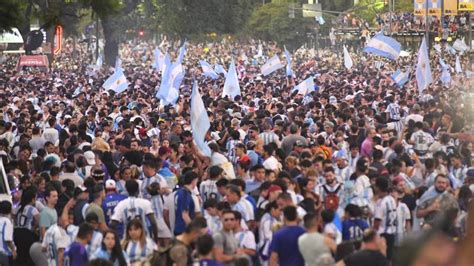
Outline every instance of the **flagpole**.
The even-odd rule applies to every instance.
[[[428,13],[428,9],[429,1],[431,0],[426,0],[425,13],[425,39],[428,49],[428,56],[429,54],[429,22]]]

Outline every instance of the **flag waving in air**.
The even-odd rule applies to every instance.
[[[194,82],[190,103],[191,107],[191,112],[190,116],[192,133],[194,141],[201,152],[206,156],[211,157],[211,151],[209,147],[205,142],[205,137],[210,127],[210,121],[204,104],[198,89],[196,80]]]
[[[284,47],[284,51],[287,62],[286,69],[286,75],[290,77],[294,76],[294,74],[292,70],[292,59],[290,54],[286,48],[287,47]]]
[[[275,55],[267,61],[261,68],[261,73],[265,76],[266,76],[283,67],[279,58],[278,55]]]
[[[119,68],[105,81],[102,87],[107,90],[111,90],[117,93],[117,94],[122,92],[126,90],[127,89],[129,84],[121,68]]]
[[[213,79],[217,79],[219,77],[218,75],[214,70],[210,64],[203,60],[201,60],[199,61],[202,69],[203,75],[204,75]]]
[[[344,65],[347,69],[351,69],[353,65],[353,63],[352,58],[351,58],[349,53],[345,45],[343,46],[344,60]]]
[[[392,60],[396,60],[399,56],[401,51],[401,44],[394,39],[386,36],[381,33],[379,33],[372,38],[367,44],[363,51],[367,53],[371,53],[380,56],[385,57]]]
[[[241,95],[239,82],[238,78],[234,61],[232,60],[231,64],[230,65],[229,70],[226,76],[226,79],[224,85],[222,97],[229,96],[232,101],[234,100],[235,96],[240,95]]]
[[[415,71],[418,89],[420,93],[428,87],[432,82],[432,75],[430,65],[430,60],[428,54],[428,49],[426,43],[426,38],[423,38],[418,54],[418,59],[416,69],[416,73]]]

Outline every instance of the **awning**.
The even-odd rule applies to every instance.
[[[12,32],[6,32],[2,34],[0,34],[0,43],[23,43],[23,39],[18,29],[16,28],[11,28]]]

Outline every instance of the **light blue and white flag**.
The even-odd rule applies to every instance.
[[[391,75],[392,80],[396,83],[399,88],[402,88],[406,82],[407,83],[409,80],[409,70],[405,72],[403,72],[399,69]]]
[[[186,54],[186,47],[187,41],[185,40],[183,44],[180,48],[179,50],[179,54],[176,61],[180,63],[181,63],[184,58]]]
[[[166,53],[164,57],[163,63],[161,71],[162,73],[162,77],[166,71],[170,66],[171,68],[171,61],[170,57],[168,53]]]
[[[458,74],[463,72],[459,58],[459,56],[456,56],[455,70]]]
[[[445,85],[449,85],[449,84],[451,81],[451,76],[449,71],[450,67],[451,66],[447,65],[440,57],[439,62],[440,63],[442,70],[441,70],[442,72],[440,78],[440,79],[444,86]]]
[[[217,73],[213,70],[211,65],[205,61],[203,60],[201,60],[199,61],[204,75],[213,79],[217,79],[219,77]]]
[[[426,38],[423,38],[418,54],[418,58],[415,75],[416,73],[416,79],[418,88],[420,95],[423,90],[425,90],[432,82],[432,75],[430,65],[430,61],[428,53],[428,48],[426,44]]]
[[[74,98],[78,96],[82,91],[82,87],[83,89],[82,85],[77,87],[76,88],[73,93],[72,97]]]
[[[100,69],[102,67],[103,63],[103,56],[101,55],[99,55],[96,61],[96,68]]]
[[[386,36],[381,33],[379,33],[372,38],[367,44],[367,45],[362,52],[371,53],[380,56],[388,58],[388,59],[395,60],[399,57],[401,49],[401,45],[395,39]]]
[[[111,90],[118,94],[124,91],[128,88],[129,83],[124,74],[122,69],[118,68],[104,83],[102,87],[107,90]]]
[[[223,74],[225,77],[227,74],[227,72],[222,65],[218,64],[215,64],[214,69],[214,71],[218,74]]]
[[[321,25],[325,24],[325,20],[324,20],[323,16],[316,16],[315,18],[316,22],[320,24]]]
[[[116,70],[114,71],[122,70],[123,72],[123,68],[121,67],[122,63],[122,59],[121,61],[120,57],[117,56],[114,69]]]
[[[298,91],[298,94],[305,95],[315,90],[314,87],[314,78],[315,77],[311,76],[293,88],[292,93],[296,91]]]
[[[165,57],[165,55],[161,52],[159,48],[155,48],[154,53],[154,59],[153,68],[155,68],[158,72],[162,70],[163,68]]]
[[[185,72],[183,66],[179,62],[175,62],[166,72],[156,96],[158,98],[162,100],[166,104],[175,104],[179,97],[179,88],[184,77]]]
[[[447,44],[446,45],[446,49],[450,54],[455,55],[456,55],[457,51],[456,53],[456,49],[454,49],[451,45]]]
[[[461,51],[459,52],[463,52],[469,49],[469,47],[465,44],[464,39],[464,38],[460,39],[455,39],[457,40],[453,43],[452,47],[456,50]]]
[[[343,47],[344,61],[344,65],[347,69],[351,69],[353,65],[353,63],[352,58],[351,58],[349,53],[345,45]]]
[[[191,107],[191,111],[190,116],[192,133],[194,141],[199,149],[205,156],[210,157],[212,152],[209,147],[205,142],[205,137],[210,127],[210,121],[204,104],[198,89],[196,80],[194,83],[190,103]]]
[[[261,68],[261,73],[265,76],[266,76],[283,67],[283,65],[282,65],[278,55],[275,55],[267,61]]]
[[[234,61],[232,60],[230,64],[228,74],[227,72],[226,79],[224,85],[222,97],[229,96],[229,98],[233,101],[236,96],[241,94],[239,82],[235,65]]]
[[[292,59],[290,54],[288,50],[284,46],[284,51],[287,62],[286,69],[286,75],[292,77],[294,76],[294,72],[292,70]]]

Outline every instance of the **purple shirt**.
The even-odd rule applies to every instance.
[[[373,149],[373,144],[371,139],[370,138],[366,138],[363,142],[361,146],[361,152],[360,152],[362,156],[366,156],[371,158]]]
[[[86,249],[87,248],[78,242],[74,241],[74,242],[70,244],[65,253],[65,256],[69,262],[69,266],[86,266],[88,262],[88,255]]]

